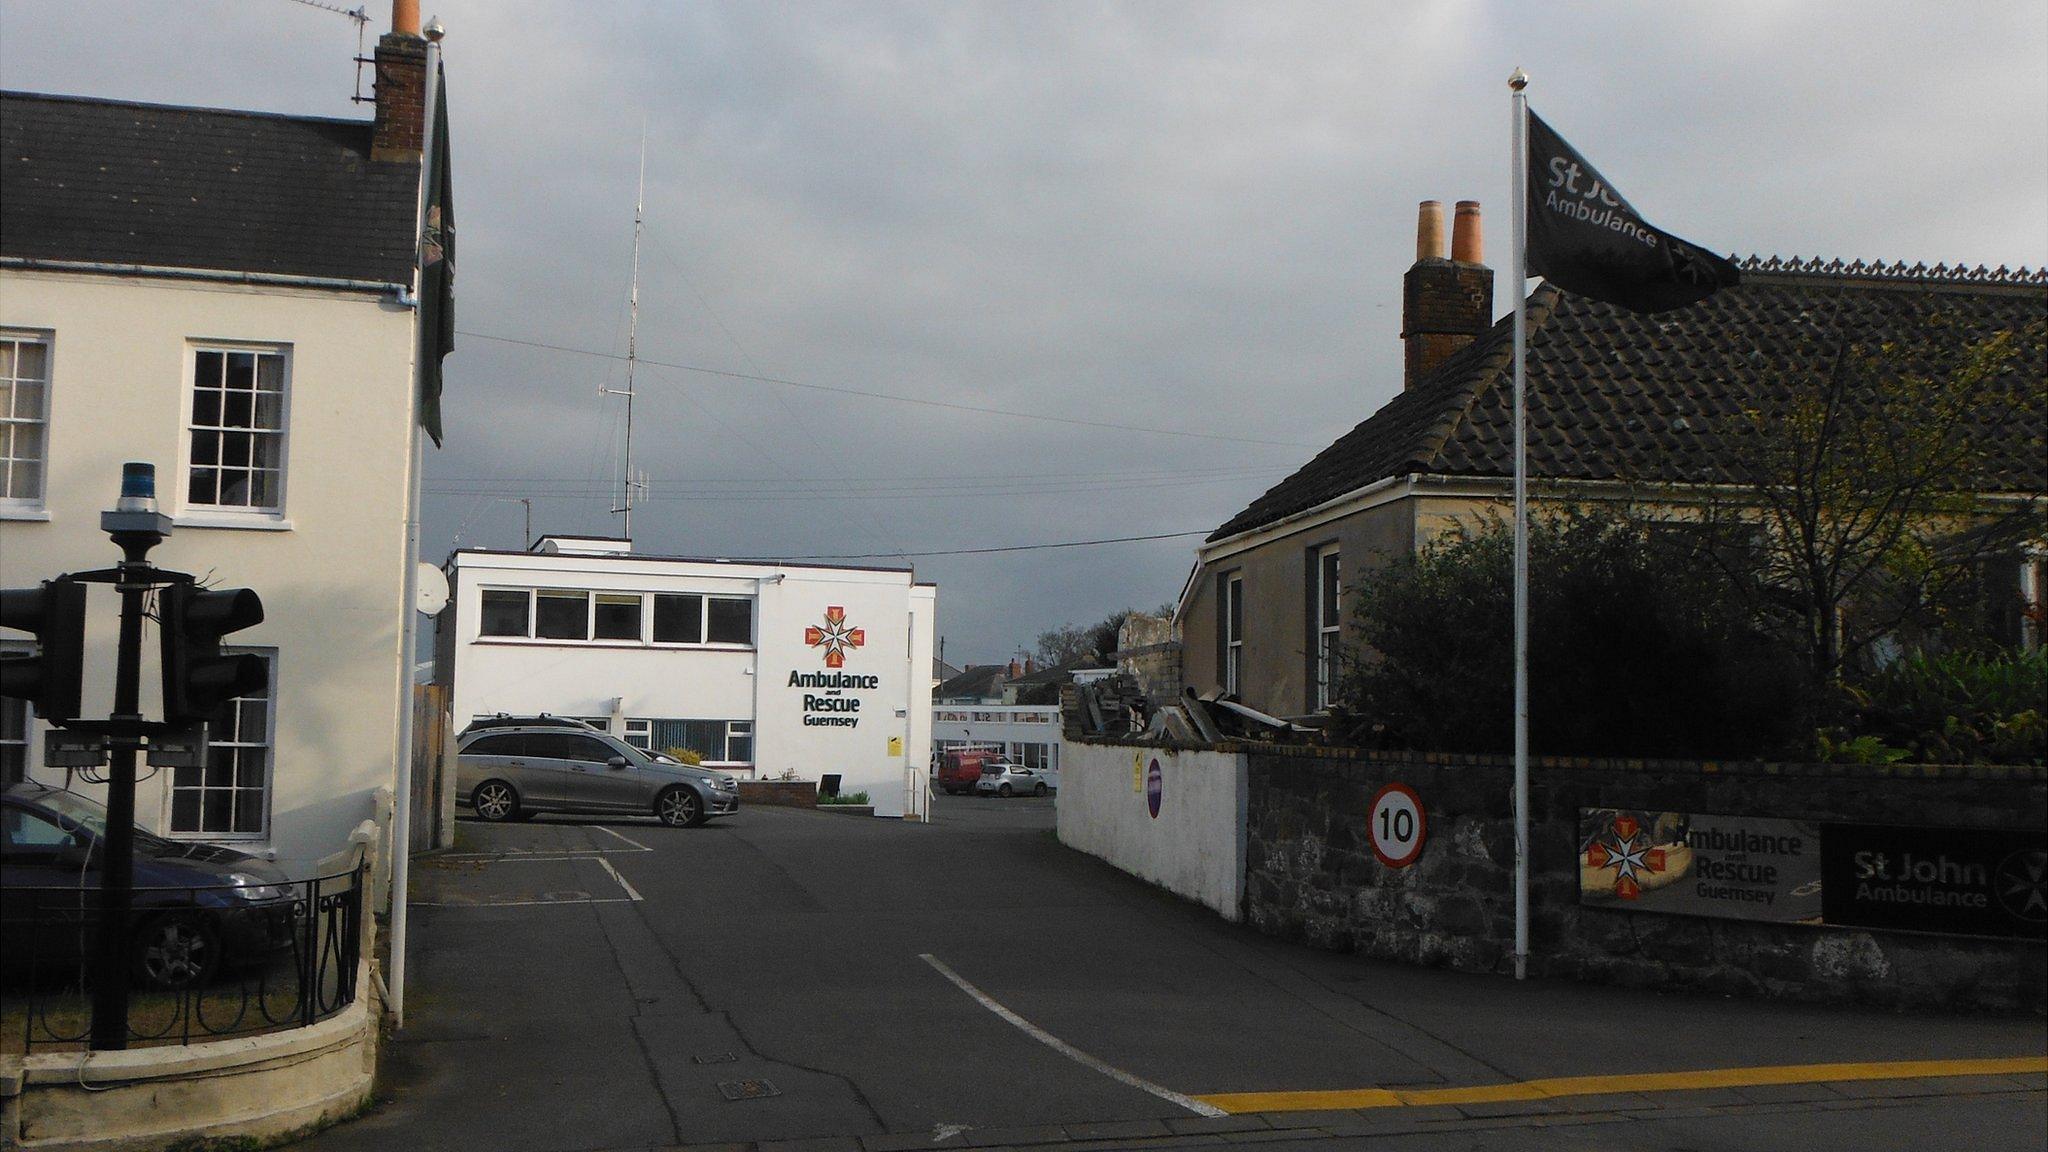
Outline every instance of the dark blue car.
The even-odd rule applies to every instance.
[[[296,916],[293,885],[275,865],[246,853],[215,845],[170,841],[137,829],[134,834],[134,910],[128,946],[134,978],[145,987],[182,988],[202,983],[224,967],[262,961],[291,944]],[[23,781],[0,791],[0,962],[8,966],[77,971],[93,952],[107,810],[79,793]]]

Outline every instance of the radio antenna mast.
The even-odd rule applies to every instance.
[[[609,394],[623,394],[626,399],[624,449],[620,473],[620,500],[611,512],[623,515],[623,535],[630,540],[632,535],[632,515],[638,482],[633,471],[633,417],[637,355],[638,282],[641,240],[644,222],[644,201],[646,142],[646,125],[644,117],[641,139],[638,188],[636,198],[632,254],[632,275],[629,302],[628,352],[626,360],[626,387],[622,390],[604,390]]]

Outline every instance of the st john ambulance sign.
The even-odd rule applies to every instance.
[[[2041,833],[1984,831],[1969,829],[1830,824],[1826,828],[1824,921],[1845,926],[1967,935],[2048,939],[2048,840]]]
[[[1819,923],[1821,916],[1821,856],[1819,827],[1810,823],[1775,819],[1616,809],[1582,809],[1580,816],[1580,890],[1582,903],[1676,914],[1765,921]]]
[[[1956,935],[2048,939],[2048,838],[2039,832],[1844,824],[1642,810],[1584,809],[1580,810],[1580,903],[1623,910]]]

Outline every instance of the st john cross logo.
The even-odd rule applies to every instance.
[[[1640,879],[1664,871],[1667,864],[1665,850],[1650,846],[1648,836],[1633,817],[1621,816],[1613,821],[1610,833],[1603,839],[1597,839],[1587,848],[1584,865],[1598,869],[1612,868],[1615,872],[1614,892],[1623,900],[1637,899],[1641,892]]]
[[[806,645],[823,649],[826,668],[836,669],[844,667],[846,650],[864,646],[865,638],[864,629],[848,627],[844,607],[830,606],[825,610],[824,626],[807,626],[805,632]]]

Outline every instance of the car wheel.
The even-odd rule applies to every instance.
[[[997,790],[999,795],[1003,797],[1009,797],[1014,794],[1012,788],[1008,783],[1003,783]]]
[[[656,802],[656,814],[663,824],[672,827],[695,827],[704,821],[703,805],[694,791],[685,786],[674,786],[663,792]]]
[[[506,782],[493,779],[479,784],[472,793],[472,807],[480,818],[488,822],[505,822],[519,817],[521,810],[516,790]]]
[[[1042,797],[1046,795],[1048,791],[1047,785],[1041,782],[1035,785],[1033,792],[1034,796]]]
[[[194,912],[173,912],[149,920],[138,933],[134,948],[133,970],[138,983],[156,989],[183,989],[201,984],[213,974],[221,959],[217,932],[208,920]]]

